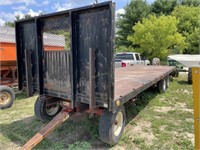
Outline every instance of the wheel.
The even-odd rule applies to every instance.
[[[62,107],[61,107],[59,102],[58,102],[55,104],[49,105],[51,106],[46,106],[46,100],[44,99],[40,99],[40,97],[38,97],[35,103],[34,109],[36,117],[40,120],[43,121],[48,121],[54,118],[62,109]]]
[[[160,59],[158,58],[153,58],[152,63],[152,65],[160,65]]]
[[[125,126],[126,117],[125,110],[124,106],[122,106],[118,108],[115,113],[110,112],[107,110],[104,111],[100,119],[99,130],[100,139],[104,142],[108,144],[113,145],[117,143],[121,137]]]
[[[5,109],[11,107],[13,103],[15,98],[15,94],[12,88],[11,88],[7,86],[0,86],[0,109]]]
[[[179,71],[177,70],[176,69],[174,77],[178,77],[179,75]]]
[[[166,78],[165,78],[161,80],[157,83],[158,92],[161,93],[166,91],[166,86],[167,88],[166,82]]]
[[[166,76],[166,82],[165,80],[166,84],[166,88],[168,88],[170,84],[170,76],[168,76],[170,75]]]

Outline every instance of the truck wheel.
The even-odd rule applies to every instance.
[[[168,76],[170,75],[166,76],[166,88],[168,88],[170,84],[170,76]]]
[[[109,112],[108,110],[104,110],[104,111],[100,119],[99,130],[100,139],[104,142],[108,144],[113,145],[117,143],[121,137],[125,126],[126,117],[125,110],[124,106],[122,106],[118,108],[115,113]]]
[[[53,119],[62,109],[62,108],[59,103],[59,102],[55,104],[49,105],[51,106],[46,106],[46,101],[45,99],[43,100],[40,99],[40,97],[38,97],[35,103],[34,109],[36,117],[40,120],[43,121],[48,121]]]
[[[153,58],[152,63],[152,65],[160,65],[160,59],[158,58]]]
[[[0,86],[0,109],[5,109],[11,107],[15,98],[15,94],[12,88],[11,88],[7,86]]]
[[[167,85],[166,84],[166,78],[165,78],[161,80],[157,83],[158,92],[161,93],[165,92],[166,90]]]
[[[176,69],[174,77],[178,77],[179,75],[179,71],[177,70]]]

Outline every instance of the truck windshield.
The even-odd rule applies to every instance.
[[[133,54],[117,54],[115,57],[115,59],[121,59],[125,60],[124,59],[128,60],[132,59],[131,60],[135,59],[133,58]]]

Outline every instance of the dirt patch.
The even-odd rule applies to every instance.
[[[11,142],[4,144],[5,143],[0,143],[0,149],[3,150],[7,150],[5,149],[9,150],[16,149],[14,150],[19,150],[21,147],[17,144],[13,142]]]
[[[186,89],[180,89],[176,90],[177,93],[181,93],[190,95],[192,92]]]
[[[175,109],[171,107],[156,107],[155,106],[154,111],[161,113],[166,113]]]
[[[185,103],[178,103],[177,101],[176,106],[179,110],[180,110],[193,113],[193,109],[191,109],[187,108],[187,104]]]
[[[161,97],[160,100],[161,101],[166,101],[166,98],[165,97]]]
[[[132,135],[136,135],[137,136],[132,136],[133,141],[138,137],[142,138],[140,139],[144,139],[144,140],[147,145],[151,145],[153,144],[153,140],[157,139],[156,138],[153,133],[151,126],[151,123],[146,121],[140,121],[135,125],[128,128],[132,128],[128,130],[130,131],[126,131],[128,132]]]
[[[171,106],[165,107],[156,107],[155,106],[154,111],[161,113],[166,113],[170,111],[177,110],[186,111],[184,112],[189,112],[193,113],[193,109],[191,109],[187,108],[187,104],[185,103],[178,103],[178,101],[175,105],[175,107],[169,107]]]
[[[184,139],[182,138],[187,139],[192,143],[193,146],[194,144],[194,133],[184,132],[181,133],[176,131],[174,131],[170,134],[174,135],[172,136],[173,138],[173,140],[180,139]]]
[[[194,133],[192,133],[186,132],[185,134],[185,138],[189,139],[194,146]]]
[[[186,118],[186,120],[185,118],[186,122],[194,122],[194,119],[192,118]]]
[[[123,146],[122,146],[117,145],[113,147],[109,150],[125,150],[127,149]]]
[[[155,119],[161,119],[161,117],[159,116],[154,116]]]
[[[162,131],[165,131],[167,126],[168,125],[164,125],[159,128],[161,132]]]

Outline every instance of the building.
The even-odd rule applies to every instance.
[[[3,26],[0,26],[0,62],[11,61],[16,61],[16,51],[15,34],[15,28]],[[44,50],[64,50],[65,44],[65,38],[63,35],[59,35],[47,33],[44,33],[43,36],[44,42],[43,40]]]

